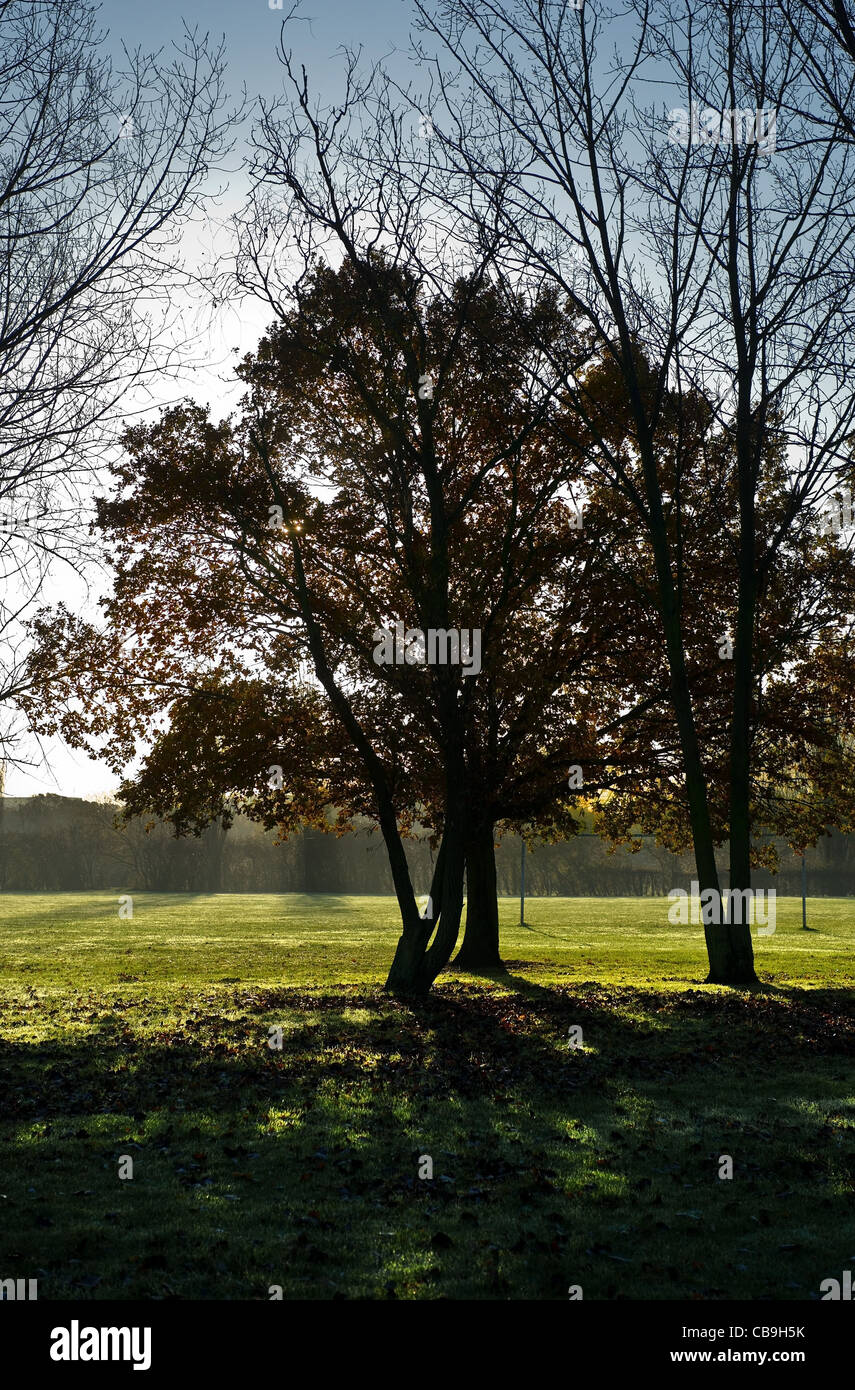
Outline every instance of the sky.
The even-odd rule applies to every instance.
[[[271,9],[267,0],[147,0],[144,4],[120,0],[102,0],[101,13],[104,26],[110,29],[113,40],[122,39],[132,48],[138,44],[147,49],[181,37],[182,21],[215,37],[225,35],[232,91],[238,91],[244,83],[250,95],[269,93],[279,81],[279,69],[275,54],[283,16],[288,12],[290,0],[284,0],[284,8]],[[293,20],[291,46],[319,83],[331,74],[333,56],[338,47],[362,45],[367,55],[381,57],[397,48],[403,52],[407,47],[412,8],[408,0],[304,0],[297,19]]]
[[[163,60],[168,62],[170,45],[181,40],[184,24],[225,42],[226,62],[225,85],[234,105],[245,90],[250,103],[260,96],[271,98],[283,89],[283,71],[277,55],[283,18],[291,0],[283,0],[284,9],[273,9],[266,0],[106,0],[100,6],[100,27],[108,32],[105,45],[120,68],[122,42],[130,49],[163,50]],[[409,0],[374,0],[369,4],[345,0],[304,0],[298,17],[290,22],[288,46],[307,69],[311,84],[322,102],[333,100],[340,91],[342,47],[362,48],[366,63],[381,58],[404,65],[413,10]],[[228,306],[197,349],[196,355],[209,365],[185,372],[181,390],[164,382],[161,401],[189,394],[221,418],[240,394],[231,370],[236,348],[240,354],[252,349],[272,316],[262,305],[248,300],[238,307]],[[67,748],[60,740],[44,740],[40,749],[34,745],[22,750],[27,764],[7,767],[6,795],[25,796],[47,793],[86,797],[114,791],[118,783],[106,765]],[[242,202],[247,186],[239,169],[251,123],[247,120],[237,133],[237,147],[228,162],[228,172],[216,174],[213,183],[225,191],[212,208],[214,218],[224,221]],[[84,589],[67,570],[58,570],[45,592],[45,602],[63,601],[86,608]]]

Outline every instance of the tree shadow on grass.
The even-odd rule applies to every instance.
[[[519,929],[528,931],[535,935],[569,941],[573,941],[578,940],[578,930],[575,934],[571,933],[548,932],[540,928],[536,928],[526,921],[516,924]]]
[[[118,1016],[36,1045],[0,1044],[0,1112],[8,1141],[3,1275],[37,1277],[46,1298],[263,1298],[278,1284],[289,1298],[392,1297],[556,1298],[580,1282],[587,1297],[806,1297],[817,1276],[817,1241],[825,1249],[844,1226],[846,1157],[804,1115],[819,1091],[834,1105],[847,1094],[843,1058],[855,1051],[851,998],[823,1002],[607,988],[594,982],[565,989],[507,976],[510,992],[450,981],[414,1005],[359,988],[317,996],[286,989],[233,991],[220,1007],[185,997],[160,1020],[141,1001]],[[793,1290],[778,1288],[779,1245],[801,1246],[787,1255]],[[717,1178],[720,1154],[734,1156],[734,1185]],[[283,1027],[282,1052],[267,1047],[268,1029]],[[133,1180],[118,1178],[121,1155],[134,1158]],[[795,1047],[807,1060],[804,1078],[792,1072]],[[569,1046],[569,1028],[582,1028],[582,1046]],[[835,1273],[837,1252],[828,1250],[825,1273]],[[433,1176],[418,1176],[429,1157]]]

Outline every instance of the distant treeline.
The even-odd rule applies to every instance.
[[[131,891],[264,893],[277,892],[388,894],[394,890],[381,837],[367,827],[341,837],[310,829],[284,843],[242,817],[226,832],[216,825],[197,837],[175,839],[169,828],[159,823],[147,834],[144,819],[117,826],[117,804],[44,795],[30,798],[0,797],[0,891],[64,891],[110,889]],[[688,888],[695,872],[691,855],[675,856],[646,839],[635,855],[624,848],[612,854],[597,836],[583,835],[559,844],[537,847],[526,855],[526,892],[533,896],[659,896],[676,887]],[[832,834],[806,853],[809,896],[855,896],[855,837]],[[497,848],[498,893],[517,896],[520,889],[520,841],[508,835]],[[797,895],[801,890],[801,860],[781,845],[781,871],[775,876],[757,871],[755,887],[775,887],[780,894]],[[407,846],[416,888],[427,894],[433,857],[426,840]],[[727,884],[727,848],[719,855],[723,886]]]

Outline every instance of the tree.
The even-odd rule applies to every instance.
[[[63,727],[71,735],[110,732],[113,763],[127,761],[137,733],[169,705],[169,721],[134,788],[122,789],[129,812],[152,806],[183,829],[224,812],[230,791],[251,792],[247,805],[269,823],[292,829],[304,818],[320,825],[328,803],[341,808],[342,822],[364,812],[376,817],[384,834],[406,930],[389,986],[426,988],[451,955],[457,936],[464,863],[492,863],[480,834],[485,813],[532,811],[564,790],[564,823],[572,824],[565,777],[568,751],[585,758],[594,737],[593,693],[584,688],[595,678],[601,713],[620,701],[590,669],[611,626],[586,620],[604,596],[587,577],[584,558],[561,564],[576,513],[557,493],[566,471],[555,470],[546,427],[525,395],[525,341],[544,305],[504,307],[490,288],[459,281],[452,295],[420,304],[417,284],[373,256],[364,267],[320,268],[300,286],[300,306],[240,369],[250,388],[241,420],[214,426],[196,406],[168,410],[157,425],[129,430],[127,459],[115,467],[117,495],[98,509],[118,578],[101,637],[62,614],[41,620],[41,652],[67,663],[66,690],[86,702]],[[469,678],[457,663],[376,664],[378,626],[397,615],[424,631],[477,630],[483,640],[481,673]],[[420,812],[440,837],[431,896],[436,910],[408,937],[406,913],[416,906],[398,823],[411,828]],[[422,341],[437,378],[437,402],[426,419],[417,390],[421,370],[400,370],[401,343]],[[515,754],[534,738],[551,752],[527,787]],[[409,319],[388,336],[384,305],[404,299]],[[558,732],[539,723],[552,696],[564,717]],[[310,656],[318,685],[302,685],[296,675]],[[323,478],[331,500],[311,496],[306,480]],[[444,909],[447,932],[430,946],[431,928]],[[399,431],[400,445],[390,460],[390,421]],[[532,665],[505,667],[512,650]],[[568,668],[580,679],[578,691],[567,687]],[[102,693],[73,683],[84,674]],[[381,314],[374,294],[386,282]],[[478,902],[477,866],[469,879]]]
[[[650,543],[655,563],[655,599],[664,635],[698,875],[702,888],[719,892],[710,801],[711,769],[698,734],[697,699],[687,668],[683,604],[681,464],[672,495],[664,487],[658,461],[666,394],[691,388],[715,403],[717,421],[733,443],[739,512],[726,542],[737,596],[726,679],[730,689],[728,820],[731,888],[749,889],[752,851],[752,751],[759,701],[755,640],[758,606],[790,529],[846,467],[855,406],[850,387],[854,221],[845,213],[852,179],[851,153],[839,113],[816,121],[804,107],[803,54],[773,4],[710,0],[681,15],[668,5],[630,4],[636,30],[609,69],[597,50],[603,22],[589,5],[579,11],[565,1],[442,0],[418,5],[422,27],[453,66],[448,72],[422,42],[421,58],[433,63],[434,85],[424,105],[432,114],[436,136],[434,193],[478,222],[497,223],[515,243],[518,260],[550,279],[607,346],[631,403],[640,479],[636,482],[601,431],[594,458],[615,493],[630,499]],[[711,981],[737,984],[755,979],[748,925],[728,920],[707,930]],[[762,544],[764,498],[760,481],[770,436],[784,433],[790,466],[788,504]],[[663,115],[646,96],[653,84],[686,106]],[[572,380],[578,414],[586,414],[584,378]],[[786,119],[786,134],[770,123],[769,110]],[[704,140],[695,137],[699,108],[704,108]],[[745,137],[744,111],[754,123]]]
[[[782,21],[787,25],[803,57],[810,82],[823,100],[840,118],[849,134],[853,135],[853,117],[855,110],[853,103],[853,72],[851,64],[855,59],[855,24],[844,0],[786,0],[780,7]]]
[[[82,0],[0,0],[0,273],[3,285],[0,321],[0,563],[4,593],[0,603],[0,696],[8,708],[23,690],[21,617],[31,611],[51,562],[82,563],[85,556],[86,487],[105,451],[118,404],[130,387],[166,370],[181,349],[169,305],[188,279],[175,256],[175,241],[181,225],[197,207],[212,164],[223,151],[226,121],[221,112],[222,52],[188,32],[181,55],[168,67],[151,56],[126,54],[127,71],[116,73],[100,51],[95,8]],[[8,715],[0,744],[7,747],[13,735]]]
[[[344,97],[339,107],[323,116],[312,105],[305,70],[299,75],[283,43],[280,56],[291,90],[291,100],[263,105],[253,165],[254,188],[248,211],[238,219],[237,288],[262,297],[282,321],[290,301],[304,307],[301,279],[292,270],[295,258],[308,276],[320,251],[333,261],[346,257],[364,299],[383,320],[387,340],[380,352],[397,351],[395,393],[403,373],[419,401],[419,446],[424,450],[425,533],[431,548],[430,573],[410,593],[423,627],[443,626],[443,576],[448,564],[444,531],[464,507],[485,509],[481,498],[510,486],[511,521],[495,558],[505,585],[504,606],[519,600],[513,571],[527,530],[578,476],[580,457],[570,444],[567,463],[538,472],[536,488],[521,477],[522,445],[551,406],[560,377],[549,360],[587,361],[592,350],[548,296],[532,292],[530,303],[550,350],[539,366],[526,353],[532,325],[524,323],[521,350],[524,375],[511,374],[506,387],[518,413],[519,440],[514,440],[510,414],[499,405],[497,364],[507,364],[520,311],[508,282],[494,276],[503,238],[484,223],[469,237],[459,217],[438,218],[430,192],[432,168],[420,171],[411,151],[420,138],[410,113],[393,110],[389,100],[391,85],[379,68],[361,77],[354,54],[347,54]],[[467,748],[468,799],[465,853],[470,894],[462,961],[482,965],[499,963],[493,831],[496,818],[514,814],[521,787],[506,787],[503,798],[490,783],[501,758],[508,783],[520,739],[538,726],[538,709],[563,682],[554,672],[531,677],[531,696],[517,692],[524,715],[516,720],[511,750],[491,744],[487,782],[480,773],[471,720],[488,680],[467,682],[463,731],[450,732],[445,720],[458,721],[453,699],[439,720],[443,750],[462,738]],[[469,279],[469,295],[489,284],[498,304],[505,305],[507,337],[483,335],[472,364],[483,382],[479,399],[469,400],[459,386],[452,419],[446,447],[458,455],[471,430],[466,428],[486,393],[499,408],[504,430],[494,457],[482,460],[461,496],[453,469],[446,480],[436,466],[434,439],[447,364],[453,362],[456,336],[479,328],[464,299],[455,301],[460,263],[476,266]],[[429,288],[436,305],[445,297],[459,324],[428,372],[429,333],[408,341],[405,315],[421,285]],[[412,447],[399,430],[406,411],[396,402],[389,418],[386,389],[378,396],[361,395],[386,441],[406,452]],[[405,503],[399,533],[390,538],[406,576],[415,576],[424,562]],[[387,251],[392,265],[407,267],[411,290],[388,297],[388,284],[377,278],[373,247]],[[565,784],[567,747],[550,762],[548,796],[553,803]],[[309,358],[317,371],[320,355],[311,343],[293,365],[297,381]],[[401,505],[394,488],[408,487],[407,464],[392,480],[392,511]],[[543,787],[536,807],[529,786],[523,790],[524,815],[544,808]],[[325,343],[323,368],[334,373],[339,364],[333,346]],[[490,618],[491,631],[499,638],[508,615],[497,611]],[[492,726],[486,714],[481,733],[494,740],[499,719],[494,710]],[[553,653],[559,651],[567,621],[554,624]],[[282,285],[281,263],[287,246],[289,281]],[[572,663],[563,670],[565,686],[577,677]],[[585,738],[576,741],[574,763],[580,757]]]

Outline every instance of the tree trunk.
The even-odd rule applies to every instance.
[[[661,611],[669,668],[672,704],[679,732],[694,851],[700,890],[714,890],[721,899],[705,772],[702,762],[687,671],[678,599],[671,570],[667,534],[658,487],[655,458],[649,439],[642,451],[651,515],[651,534],[661,594]],[[748,724],[750,704],[751,654],[750,632],[753,625],[753,607],[745,602],[746,565],[750,543],[746,539],[744,499],[740,565],[740,598],[737,640],[738,661],[735,672],[737,680],[732,731],[731,769],[738,765],[738,780],[743,792],[734,805],[733,782],[731,789],[731,835],[735,818],[740,847],[736,856],[746,854],[750,832],[750,812],[748,790]],[[749,925],[726,921],[704,925],[709,964],[707,982],[726,984],[756,983]],[[745,642],[745,623],[750,612],[749,637]],[[742,857],[737,859],[742,873]]]
[[[750,413],[740,407],[738,425],[740,520],[739,577],[734,649],[734,683],[731,726],[729,808],[730,858],[730,888],[741,891],[751,888],[751,749],[753,646],[756,599],[755,554],[755,510],[754,485],[751,468]],[[710,982],[727,983],[757,983],[749,922],[727,924],[727,944],[720,947],[721,957],[729,973],[721,976],[715,971],[711,960]]]
[[[654,439],[649,424],[634,366],[634,344],[624,321],[621,335],[625,361],[629,366],[626,383],[637,426],[649,513],[650,532],[660,596],[660,611],[669,669],[671,701],[678,729],[693,844],[700,888],[719,890],[718,875],[705,772],[703,766],[686,663],[679,599],[672,567],[668,531],[663,506]]]
[[[448,854],[447,826],[440,845],[432,879],[429,899],[424,918],[408,921],[408,906],[396,883],[396,890],[404,924],[404,929],[398,941],[384,988],[391,993],[406,994],[414,992],[428,945],[439,915],[440,897],[444,880],[445,865]]]
[[[387,852],[403,928],[386,982],[386,990],[402,993],[425,993],[448,962],[456,944],[462,910],[464,858],[462,843],[465,764],[456,683],[448,670],[440,702],[440,726],[448,732],[445,772],[445,794],[446,812],[443,837],[432,884],[430,911],[423,917],[419,914],[393,800],[383,764],[355,715],[347,697],[337,683],[325,652],[321,631],[313,613],[297,533],[291,533],[291,546],[300,605],[316,675],[327,693],[334,710],[362,758],[376,797],[379,822]],[[439,531],[443,530],[443,517],[438,511]],[[440,579],[448,580],[440,565]],[[435,940],[428,945],[435,930]]]
[[[425,954],[416,976],[415,987],[417,993],[426,993],[442,970],[446,967],[457,943],[463,904],[463,888],[465,857],[462,830],[457,818],[447,824],[442,843],[447,846],[440,894],[439,917],[434,938]]]
[[[424,959],[426,948],[433,929],[433,919],[425,918],[422,926],[403,931],[399,938],[396,949],[385,984],[385,989],[390,993],[406,995],[417,991],[417,982],[421,965]]]
[[[720,924],[705,925],[705,938],[709,957],[710,967],[706,982],[724,984],[757,983],[754,967],[750,930],[750,924],[744,923],[724,922]]]
[[[399,994],[425,994],[451,958],[457,940],[462,909],[465,856],[458,817],[449,816],[445,826],[431,884],[430,899],[424,918],[416,918],[415,922],[405,919],[404,930],[399,940],[385,985],[386,991]],[[403,916],[404,906],[399,895]]]
[[[491,822],[483,822],[473,827],[466,839],[467,906],[464,939],[454,963],[457,967],[473,971],[502,969],[499,947],[499,933],[496,864],[493,826]]]

